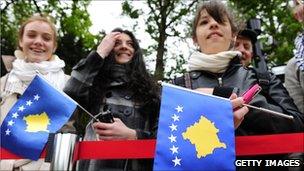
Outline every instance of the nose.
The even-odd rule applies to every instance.
[[[42,37],[38,36],[36,36],[36,38],[34,40],[34,44],[39,44],[40,46],[43,42],[43,41]]]
[[[120,48],[123,49],[127,49],[128,47],[127,42],[123,42],[122,41],[121,46]]]
[[[215,29],[216,27],[216,30],[219,26],[219,23],[215,20],[212,18],[210,22],[210,29]]]

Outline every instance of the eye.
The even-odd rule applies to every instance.
[[[113,46],[118,46],[122,44],[122,42],[118,40],[116,42],[115,40],[115,45]]]
[[[134,43],[132,41],[128,41],[127,44],[128,46],[133,47],[134,47]]]
[[[35,38],[36,36],[36,34],[31,32],[29,33],[27,33],[26,36],[30,38]]]
[[[52,40],[52,36],[50,35],[43,35],[42,37],[44,41],[51,41]]]
[[[199,25],[204,25],[208,24],[208,20],[204,19],[206,20],[201,20],[199,23]]]

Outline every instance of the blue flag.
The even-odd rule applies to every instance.
[[[235,170],[234,162],[235,160],[235,143],[232,105],[230,101],[226,99],[204,94],[198,93],[191,90],[168,84],[163,84],[161,105],[159,123],[157,137],[156,149],[153,170]]]
[[[22,157],[34,160],[38,160],[47,141],[49,133],[54,133],[60,129],[69,119],[76,107],[76,103],[68,97],[51,86],[45,80],[38,76],[36,76],[22,95],[8,113],[1,126],[1,146],[13,153]]]

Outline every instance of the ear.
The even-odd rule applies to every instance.
[[[194,45],[197,45],[198,44],[197,39],[196,37],[192,37],[192,38]]]
[[[20,49],[21,51],[23,49],[22,40],[19,40],[18,45],[20,46],[18,46]]]
[[[54,54],[57,48],[57,42],[54,46],[53,52]]]

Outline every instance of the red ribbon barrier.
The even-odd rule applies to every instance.
[[[146,158],[154,158],[156,140],[149,139],[151,140],[140,140],[118,141],[87,141],[79,142],[78,149],[74,158],[75,160],[86,159],[125,159],[127,158],[131,159]],[[304,152],[304,133],[294,133],[290,134],[276,134],[270,135],[248,136],[236,136],[236,156],[249,156],[271,154],[279,154],[299,152]],[[21,158],[13,154],[2,148],[1,147],[0,159],[19,159]],[[45,151],[41,156],[41,158],[45,158]]]

